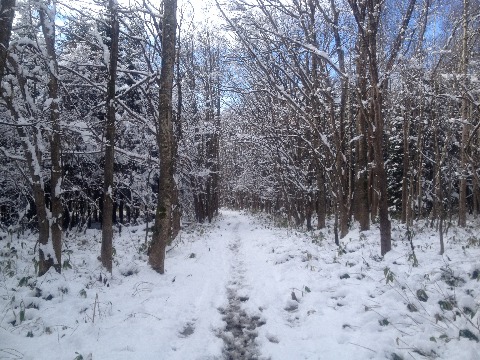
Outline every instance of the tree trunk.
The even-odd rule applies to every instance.
[[[346,77],[340,76],[341,88],[337,130],[336,132],[337,140],[337,161],[338,187],[339,205],[338,203],[340,234],[340,238],[344,238],[348,234],[349,228],[349,209],[350,199],[348,196],[348,177],[349,172],[348,165],[345,154],[345,117],[347,101],[348,83]],[[330,4],[333,16],[333,31],[340,72],[346,73],[345,61],[343,48],[339,30],[339,12],[335,6],[335,2],[331,0]]]
[[[366,138],[368,135],[366,131],[366,126],[364,116],[363,114],[359,114],[357,120],[358,135],[359,137],[356,146],[356,161],[354,203],[354,214],[355,218],[359,223],[361,231],[369,230],[370,226],[369,201],[368,196],[368,161],[367,142]]]
[[[115,93],[119,36],[119,24],[116,0],[109,0],[109,9],[111,17],[111,38],[109,68],[109,78],[107,87],[106,112],[105,151],[104,179],[103,190],[102,233],[101,258],[102,265],[111,273],[112,271],[112,251],[113,229],[113,214],[114,206],[113,202],[114,174],[114,165],[115,157],[114,153],[115,133]]]
[[[30,177],[30,183],[32,187],[39,232],[38,238],[39,248],[38,277],[44,275],[54,263],[55,254],[50,252],[48,244],[50,233],[49,217],[47,209],[47,200],[45,194],[43,178],[40,170],[41,168],[43,154],[39,145],[43,141],[37,137],[41,136],[40,131],[33,131],[31,137],[24,127],[18,125],[16,129],[20,139],[24,152],[27,166]],[[8,58],[14,70],[22,96],[22,101],[27,103],[30,96],[28,92],[27,81],[14,58]],[[33,118],[38,115],[29,107],[27,114],[20,114],[16,105],[13,101],[13,97],[4,97],[5,102],[11,116],[15,119],[17,123],[26,116]]]
[[[54,263],[53,258],[54,254],[50,254],[47,247],[50,234],[50,229],[46,204],[44,185],[41,175],[37,170],[40,166],[42,159],[41,153],[36,142],[32,143],[22,127],[18,127],[17,130],[21,138],[30,175],[30,179],[32,188],[35,205],[38,224],[39,236],[38,234],[39,249],[38,276],[44,275]]]
[[[324,170],[319,161],[316,166],[317,193],[317,229],[321,229],[325,228],[326,224],[326,204],[325,181]]]
[[[354,199],[354,217],[359,223],[361,231],[369,230],[370,226],[368,186],[368,143],[367,145],[368,132],[366,124],[367,111],[363,105],[366,100],[367,88],[365,67],[367,62],[366,45],[363,39],[359,39],[359,55],[356,62],[357,76],[357,95],[359,111],[358,110],[356,127],[357,129],[356,154],[355,184]]]
[[[51,204],[51,237],[56,259],[56,271],[61,271],[62,234],[63,218],[63,208],[61,196],[62,176],[61,151],[61,129],[59,117],[59,106],[60,100],[59,96],[58,73],[58,66],[55,49],[55,2],[52,9],[48,9],[48,5],[41,5],[40,12],[39,11],[42,29],[46,45],[47,55],[47,67],[49,71],[48,93],[51,100],[50,107],[50,117],[52,129],[52,134],[50,138],[51,170],[50,188]]]
[[[417,163],[417,182],[416,199],[417,215],[416,219],[418,220],[422,218],[423,214],[422,210],[423,206],[422,198],[423,188],[422,173],[423,175],[423,125],[419,123],[418,130],[417,144],[418,148],[416,153]],[[419,118],[422,118],[421,114]]]
[[[435,187],[435,198],[434,211],[436,216],[438,220],[439,227],[439,231],[440,249],[439,254],[442,255],[444,254],[443,224],[444,218],[444,214],[443,197],[441,180],[442,158],[440,151],[438,135],[438,127],[436,127],[434,131],[435,162],[435,177],[434,181]]]
[[[385,163],[383,157],[383,143],[384,121],[382,113],[382,96],[381,91],[378,87],[378,77],[374,71],[374,75],[372,79],[374,93],[373,97],[375,113],[375,128],[373,132],[374,151],[375,171],[377,187],[380,225],[381,251],[382,256],[391,250],[391,223],[389,219],[388,205],[387,176],[385,168]]]
[[[461,228],[466,226],[467,200],[467,162],[466,146],[469,136],[468,115],[468,99],[465,97],[462,98],[461,116],[464,123],[462,131],[460,172],[459,195],[459,213],[458,224]],[[463,32],[462,45],[461,70],[461,74],[465,82],[466,80],[467,70],[469,58],[468,57],[468,35],[469,37],[468,28],[469,24],[468,23],[469,0],[464,0],[463,3],[464,4],[462,21]]]
[[[376,32],[378,29],[378,23],[368,34],[369,53],[370,77],[372,89],[372,93],[371,97],[373,112],[373,124],[372,135],[376,181],[378,198],[378,205],[380,225],[381,251],[382,256],[391,250],[391,224],[389,219],[388,204],[387,177],[383,155],[384,153],[383,139],[384,129],[383,106],[383,99],[382,90],[378,73],[377,54],[377,45]]]
[[[401,219],[402,223],[407,223],[408,220],[407,217],[408,212],[407,209],[410,205],[408,201],[409,199],[409,191],[408,182],[410,165],[409,156],[409,122],[407,118],[408,111],[403,114],[404,118],[403,119],[403,165],[402,188],[402,210]]]
[[[172,116],[172,93],[174,72],[176,35],[176,18],[177,0],[164,0],[164,9],[162,43],[162,60],[160,80],[159,105],[159,119],[157,127],[157,145],[159,150],[160,162],[160,169],[159,190],[157,200],[157,205],[154,230],[149,256],[149,263],[153,269],[161,274],[164,274],[165,251],[169,238],[171,226],[172,204],[172,192],[174,183],[173,174],[173,139]]]
[[[15,0],[2,0],[0,7],[0,84],[1,84],[5,70],[6,65],[7,61],[7,53],[9,45],[11,35],[12,27],[13,20],[15,12]]]

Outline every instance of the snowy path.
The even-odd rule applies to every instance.
[[[360,295],[353,287],[360,285],[360,280],[354,279],[347,281],[340,280],[337,264],[331,264],[335,271],[324,271],[313,265],[320,247],[303,242],[297,234],[280,229],[269,228],[253,217],[232,211],[224,210],[215,230],[207,238],[214,243],[211,248],[217,274],[224,274],[224,303],[218,308],[224,324],[213,332],[223,340],[222,359],[348,359],[352,356],[363,358],[384,358],[368,347],[372,345],[372,338],[365,338],[369,342],[364,348],[365,340],[362,332],[351,331],[364,317],[364,305],[354,299]],[[369,293],[377,285],[371,284],[361,289],[361,296],[367,299]],[[324,259],[332,253],[323,247]],[[378,316],[369,314],[376,324]],[[203,308],[204,313],[213,310]],[[307,294],[305,287],[313,293]],[[210,300],[210,304],[219,304]],[[327,270],[329,265],[323,264]]]
[[[251,217],[234,212],[223,211],[224,219],[233,225],[231,232],[224,232],[229,238],[229,247],[231,259],[230,281],[227,286],[229,303],[223,318],[227,323],[226,328],[227,332],[222,338],[227,341],[223,352],[227,359],[255,359],[259,358],[286,359],[346,359],[355,354],[367,355],[371,350],[352,345],[354,338],[344,331],[344,326],[356,316],[347,307],[341,312],[337,311],[349,291],[340,283],[334,287],[330,278],[332,274],[319,274],[320,269],[308,266],[313,255],[305,248],[305,242],[295,243],[297,234],[292,234],[292,239],[283,231],[268,228]],[[304,286],[315,291],[316,297],[308,296]],[[320,279],[326,277],[324,284]],[[357,308],[363,307],[359,303]]]
[[[239,233],[241,222],[237,222],[234,226],[232,232],[233,237],[230,241],[229,248],[233,255],[230,272],[230,280],[227,286],[228,305],[219,309],[223,319],[226,323],[225,327],[219,330],[218,334],[224,341],[224,347],[223,354],[226,359],[251,359],[258,358],[259,354],[255,340],[258,335],[256,328],[265,324],[260,315],[255,315],[247,314],[242,304],[249,301],[248,289],[246,285],[245,272],[245,256],[242,251],[242,234]]]
[[[408,258],[409,244],[398,240],[384,261],[378,257],[378,230],[361,233],[354,229],[342,242],[342,251],[333,244],[333,235],[326,230],[321,234],[274,227],[264,219],[224,209],[213,224],[198,225],[183,231],[166,255],[166,275],[161,276],[150,269],[142,246],[145,237],[144,226],[126,228],[115,240],[116,255],[113,277],[106,276],[97,259],[100,247],[99,234],[93,230],[67,239],[67,247],[72,250],[71,268],[60,275],[50,272],[36,281],[28,247],[22,245],[33,239],[11,239],[17,255],[15,277],[5,278],[0,290],[0,358],[31,360],[98,359],[133,360],[206,360],[301,359],[316,360],[425,358],[422,354],[443,359],[479,360],[480,343],[459,337],[459,330],[466,328],[474,330],[464,319],[438,305],[454,294],[463,308],[478,309],[480,302],[480,281],[464,282],[452,289],[446,283],[445,273],[451,273],[453,279],[470,279],[480,256],[480,246],[465,251],[455,243],[447,245],[448,258],[439,257],[432,249],[436,243],[435,235],[424,235],[416,254],[423,267],[413,268]],[[428,302],[419,302],[414,295],[417,289],[424,289],[429,297]],[[384,271],[387,266],[392,270],[395,282],[386,285]],[[394,238],[401,239],[404,230],[394,228]],[[19,284],[20,279],[27,277],[28,286]],[[19,312],[25,308],[24,320],[20,321]],[[412,304],[419,311],[411,313]]]
[[[249,359],[347,359],[354,355],[363,358],[375,358],[375,352],[354,344],[365,344],[362,333],[351,331],[365,311],[362,303],[354,302],[359,293],[352,288],[361,283],[355,279],[341,282],[338,270],[324,272],[309,263],[314,263],[314,252],[319,252],[319,247],[300,240],[298,234],[267,227],[254,218],[234,211],[223,210],[214,228],[191,245],[195,257],[192,266],[189,288],[194,300],[186,306],[178,304],[187,311],[182,316],[185,330],[193,334],[185,336],[173,340],[173,350],[167,358],[185,359],[194,358],[213,358],[233,360]],[[220,355],[217,348],[204,348],[205,344],[218,344],[219,338],[223,341]],[[361,288],[362,298],[368,298],[368,293],[376,284]],[[372,317],[377,325],[377,315],[373,313]],[[305,290],[305,286],[313,292],[309,295]],[[186,252],[180,246],[179,251]],[[292,299],[293,292],[297,300]],[[336,269],[338,264],[331,264]]]
[[[262,358],[257,340],[258,329],[266,323],[259,308],[253,309],[247,305],[250,300],[250,292],[255,290],[255,286],[263,284],[253,280],[259,276],[254,274],[261,264],[248,262],[248,248],[246,242],[251,240],[256,234],[251,218],[234,211],[222,211],[220,218],[216,221],[215,226],[201,236],[201,240],[187,245],[191,246],[192,276],[187,276],[192,283],[187,286],[190,290],[193,301],[186,306],[178,304],[187,311],[182,316],[184,325],[179,334],[180,339],[173,340],[172,352],[164,358],[188,359],[193,358],[209,359],[208,358],[233,360]],[[216,348],[212,346],[205,348],[205,344],[216,344]],[[179,247],[178,251],[185,252],[185,248]],[[175,252],[168,256],[175,257]],[[269,273],[262,276],[270,277]]]

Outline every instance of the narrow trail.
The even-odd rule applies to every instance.
[[[226,324],[224,328],[219,330],[218,335],[224,342],[223,355],[226,360],[249,359],[258,359],[260,354],[256,340],[258,335],[257,328],[265,324],[265,321],[258,315],[254,315],[247,313],[243,306],[245,302],[249,301],[250,297],[245,291],[248,286],[244,275],[246,270],[245,267],[244,255],[242,252],[242,239],[239,230],[241,223],[239,222],[233,226],[233,236],[228,246],[232,254],[232,260],[230,272],[231,278],[226,287],[227,291],[228,303],[225,307],[220,307],[218,310]]]

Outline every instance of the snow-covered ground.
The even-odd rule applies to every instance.
[[[114,272],[112,276],[106,275],[97,258],[100,251],[100,232],[91,229],[84,234],[73,233],[67,236],[64,256],[71,268],[65,268],[61,275],[51,271],[41,278],[36,278],[33,260],[34,236],[2,235],[0,242],[0,359],[356,359],[480,359],[480,280],[480,228],[478,223],[464,230],[451,228],[446,237],[446,254],[438,256],[438,233],[424,225],[417,225],[413,238],[417,267],[403,225],[393,224],[394,249],[383,259],[378,255],[380,247],[378,229],[361,233],[353,228],[338,249],[333,242],[333,233],[327,230],[310,232],[275,227],[272,220],[264,215],[254,216],[224,209],[211,225],[197,225],[182,231],[167,254],[165,275],[156,274],[146,263],[144,226],[126,227],[115,238]]]

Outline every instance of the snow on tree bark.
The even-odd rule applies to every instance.
[[[115,140],[115,121],[116,113],[115,102],[119,36],[119,23],[117,7],[117,0],[109,0],[109,10],[111,18],[111,35],[110,54],[108,66],[109,75],[107,89],[106,107],[105,150],[104,180],[103,187],[104,191],[103,204],[102,234],[101,257],[102,264],[111,274],[112,270],[113,214],[114,212],[113,190],[114,186]]]
[[[48,95],[51,100],[48,105],[50,109],[50,118],[52,129],[50,140],[51,173],[50,182],[51,212],[50,228],[53,247],[55,253],[56,267],[57,271],[61,271],[62,264],[61,259],[62,248],[63,218],[63,208],[61,195],[62,183],[62,179],[61,140],[60,111],[59,102],[58,65],[55,47],[55,1],[51,6],[48,1],[40,6],[40,19],[43,33],[46,45],[46,51],[47,55],[46,60],[49,71],[48,91]]]

